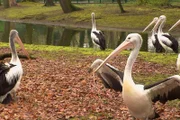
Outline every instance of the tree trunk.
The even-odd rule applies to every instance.
[[[26,24],[26,29],[25,42],[28,44],[32,44],[32,40],[33,30],[32,24]]]
[[[47,32],[47,39],[46,43],[47,45],[51,45],[53,40],[52,38],[53,36],[53,27],[51,26],[49,26]]]
[[[60,45],[63,46],[70,46],[71,40],[72,42],[72,37],[75,35],[76,31],[71,29],[67,29],[65,28],[62,35],[60,42]]]
[[[2,36],[2,42],[9,42],[9,38],[10,28],[10,22],[5,22],[4,30]]]
[[[73,5],[72,6],[71,0],[59,0],[60,4],[60,6],[61,6],[64,13],[69,13],[74,11],[81,10],[80,8],[76,7]]]
[[[148,51],[148,34],[146,34],[142,33],[141,35],[144,41],[143,42],[141,49],[141,51]]]
[[[124,11],[121,1],[122,0],[117,0],[118,6],[119,4],[120,11],[121,13],[125,13],[125,9]]]
[[[116,47],[120,45],[125,39],[127,35],[126,36],[126,32],[121,32],[120,34],[120,38],[117,43],[117,46]]]
[[[10,7],[9,2],[9,0],[3,0],[3,4],[4,8],[9,8]]]
[[[81,31],[80,34],[79,47],[83,47],[84,45],[85,33],[85,31]]]
[[[45,6],[54,6],[55,5],[53,1],[54,0],[45,0]]]
[[[91,47],[92,49],[93,45],[91,37],[91,29],[88,29],[87,32],[89,43],[89,47]]]

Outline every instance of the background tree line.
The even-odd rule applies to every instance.
[[[156,6],[170,6],[171,4],[170,5],[170,0],[136,0],[135,2],[139,5],[145,5],[150,4]],[[82,9],[77,7],[71,3],[71,0],[57,0],[55,1],[59,1],[61,7],[64,13],[68,13],[73,11],[82,10]],[[17,5],[17,1],[15,0],[3,0],[3,3],[3,4],[4,8],[8,8],[12,6],[16,6]],[[53,6],[55,5],[54,0],[44,0],[44,6]],[[119,6],[120,10],[121,13],[125,13],[126,12],[123,7],[122,2],[124,0],[116,0]],[[40,0],[21,0],[24,2],[28,2],[26,1],[33,2],[40,2]],[[1,1],[2,1],[2,0],[1,0],[0,1],[0,6],[2,3]],[[127,0],[126,1],[127,3]]]

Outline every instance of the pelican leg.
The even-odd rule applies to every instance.
[[[16,102],[17,100],[17,99],[15,91],[12,91],[11,93],[12,97]]]
[[[8,94],[4,100],[3,99],[2,104],[7,104],[11,102],[12,101],[12,97],[11,94]]]

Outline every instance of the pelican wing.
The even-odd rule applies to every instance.
[[[106,88],[111,88],[117,91],[123,92],[122,91],[122,85],[123,73],[118,70],[112,66],[108,64],[105,65],[109,68],[107,69],[109,70],[103,71],[97,75],[102,79],[104,85],[105,85]],[[111,74],[113,72],[116,74]]]
[[[124,73],[120,71],[116,68],[107,63],[106,66],[107,66],[119,76],[121,81],[120,81],[122,84],[123,80]]]
[[[172,35],[163,34],[164,37],[166,37],[170,41],[170,43],[168,43],[166,42],[165,41],[163,43],[172,48],[174,52],[178,53],[178,43],[177,40]],[[172,43],[170,44],[170,43]]]
[[[150,85],[146,86],[144,86],[144,89],[147,90],[150,97],[153,102],[160,101],[162,103],[164,103],[168,101],[169,100],[180,99],[180,77],[179,75],[175,75],[175,76],[170,77],[166,79]]]
[[[9,64],[0,63],[0,75],[4,73],[7,73],[10,69],[11,68],[15,66],[15,65],[8,63]]]
[[[12,64],[7,64],[1,63],[0,66],[0,96],[4,95],[5,94],[11,90],[15,85],[14,82],[18,80],[18,77],[14,76],[12,79],[14,80],[10,83],[9,83],[6,77],[6,74],[8,74],[8,72],[12,67],[17,66]]]
[[[93,31],[93,32],[99,40],[98,42],[96,41],[95,40],[96,44],[98,44],[99,45],[101,50],[105,50],[106,48],[106,43],[105,38],[102,32],[100,30],[99,33],[95,31]]]

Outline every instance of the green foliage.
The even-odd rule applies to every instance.
[[[148,3],[148,0],[137,0],[137,4],[140,5],[144,5]]]
[[[169,64],[170,65],[174,65],[176,61],[177,57],[177,54],[171,53],[164,54],[166,53],[163,54],[159,53],[153,53],[141,52],[140,55],[143,60],[151,62],[160,64],[164,65]]]
[[[23,19],[24,21],[27,19],[36,20],[40,20],[42,19],[47,22],[59,22],[59,23],[68,25],[69,27],[73,25],[79,24],[84,25],[91,26],[91,13],[94,12],[96,13],[96,18],[97,24],[98,26],[111,27],[115,27],[128,29],[132,32],[132,29],[137,30],[144,29],[144,28],[155,16],[159,16],[163,14],[166,15],[168,20],[166,22],[165,29],[170,27],[178,20],[179,16],[180,9],[178,8],[162,8],[150,6],[138,6],[134,4],[123,4],[124,10],[129,11],[124,14],[120,14],[118,4],[76,4],[77,7],[84,9],[85,10],[76,11],[68,14],[64,14],[59,4],[55,6],[51,7],[44,7],[42,3],[28,2],[20,2],[22,3],[18,3],[19,7],[13,7],[6,9],[2,9],[1,12],[0,16],[1,18],[14,19]],[[111,8],[111,10],[108,9]]]
[[[170,1],[168,0],[137,0],[137,4],[142,5],[151,4],[149,5],[158,6],[169,6],[170,5]]]
[[[170,5],[170,1],[168,0],[149,0],[149,2],[148,3],[153,5],[156,6],[169,6]]]

